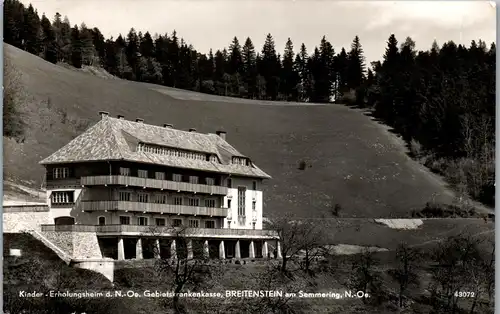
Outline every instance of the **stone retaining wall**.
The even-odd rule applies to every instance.
[[[97,236],[95,232],[63,232],[47,231],[42,233],[47,239],[64,251],[70,256],[75,259],[96,258],[102,258],[101,250],[100,249]]]
[[[19,233],[28,230],[35,230],[40,231],[40,224],[50,224],[51,220],[48,211],[6,211],[4,207],[3,218],[3,233]]]

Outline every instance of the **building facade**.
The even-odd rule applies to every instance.
[[[143,258],[146,251],[157,257],[163,254],[174,256],[176,252],[175,238],[179,238],[180,229],[185,235],[188,254],[194,254],[193,246],[198,246],[201,253],[221,258],[264,257],[269,255],[268,242],[276,238],[271,231],[262,230],[263,201],[262,182],[271,177],[255,165],[249,157],[240,153],[226,141],[226,132],[218,131],[214,134],[202,134],[193,129],[187,131],[177,130],[171,125],[156,126],[147,124],[140,118],[133,121],[125,120],[123,116],[112,117],[106,112],[100,112],[101,120],[62,148],[41,162],[46,169],[47,202],[50,208],[49,215],[53,225],[42,226],[42,230],[55,231],[96,232],[102,256],[118,259]]]

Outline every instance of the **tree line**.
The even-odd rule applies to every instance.
[[[349,49],[342,48],[337,52],[324,35],[317,47],[310,52],[303,43],[295,55],[293,41],[288,38],[282,55],[277,51],[272,35],[268,34],[261,50],[257,49],[250,38],[246,38],[242,45],[236,36],[227,48],[201,53],[178,36],[175,31],[169,34],[152,34],[131,29],[126,36],[106,39],[97,27],[89,28],[84,24],[71,26],[69,19],[57,13],[51,21],[44,14],[40,17],[31,4],[26,7],[17,0],[5,0],[5,42],[43,58],[52,63],[65,62],[79,69],[83,66],[97,66],[120,78],[151,83],[212,94],[253,99],[324,103],[335,102],[368,108],[376,118],[395,129],[409,145],[413,155],[429,167],[444,174],[455,187],[467,194],[488,204],[493,204],[494,150],[495,68],[496,48],[494,42],[488,47],[484,41],[472,41],[469,47],[449,41],[439,47],[435,41],[429,51],[417,51],[413,40],[409,36],[400,44],[393,34],[388,38],[386,51],[381,61],[372,62],[367,66],[359,36],[355,36]]]
[[[131,29],[126,36],[106,39],[97,27],[89,28],[84,23],[72,26],[68,18],[57,13],[51,20],[43,14],[41,18],[31,4],[27,8],[17,0],[7,0],[5,4],[5,42],[39,56],[52,63],[65,62],[79,68],[85,65],[100,66],[112,74],[125,79],[146,82],[219,95],[257,99],[295,101],[328,102],[334,97],[349,89],[353,89],[360,85],[365,76],[365,67],[363,54],[359,38],[355,36],[350,52],[343,49],[337,54],[329,41],[324,37],[310,55],[304,43],[300,47],[300,52],[295,54],[293,41],[288,38],[283,54],[276,51],[275,42],[271,34],[267,35],[263,48],[259,52],[250,38],[246,38],[242,44],[236,36],[232,40],[229,47],[205,54],[199,52],[177,35],[176,30],[169,34],[152,34]]]

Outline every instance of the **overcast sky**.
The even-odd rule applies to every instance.
[[[127,33],[132,26],[138,31],[163,34],[170,33],[174,30],[198,51],[206,53],[211,48],[215,50],[228,47],[233,37],[237,36],[242,45],[247,36],[251,38],[257,51],[261,50],[266,34],[271,33],[275,39],[277,51],[282,53],[287,37],[291,38],[297,51],[301,43],[305,43],[310,53],[318,45],[324,34],[338,52],[341,47],[349,47],[355,34],[359,36],[368,62],[381,59],[388,38],[392,32],[401,43],[408,35],[416,41],[417,49],[429,49],[434,39],[440,44],[449,40],[469,45],[472,39],[482,39],[489,44],[495,40],[496,28],[496,14],[494,6],[488,1],[385,1],[351,1],[277,0],[273,1],[257,0],[235,0],[229,1],[207,0],[34,0],[21,2],[27,4],[32,3],[40,15],[44,12],[51,21],[56,12],[68,17],[72,25],[85,22],[88,27],[98,27],[106,38]]]

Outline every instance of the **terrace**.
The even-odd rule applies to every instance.
[[[205,207],[182,205],[161,204],[155,203],[148,203],[128,201],[82,201],[80,204],[80,209],[86,212],[103,211],[113,211],[136,212],[142,212],[166,214],[171,214],[194,215],[199,216],[222,217],[228,217],[228,208]]]
[[[41,225],[41,232],[94,232],[99,236],[132,236],[155,237],[178,237],[180,236],[190,238],[209,238],[246,239],[278,239],[278,234],[273,230],[244,229],[200,228],[173,227],[165,226],[152,226],[130,225]]]
[[[87,186],[118,185],[150,188],[163,190],[182,191],[198,193],[203,193],[213,195],[227,195],[228,191],[227,187],[213,185],[189,183],[187,182],[181,182],[148,178],[143,178],[130,176],[116,175],[104,175],[100,176],[86,176],[81,178],[80,182],[82,186]]]

